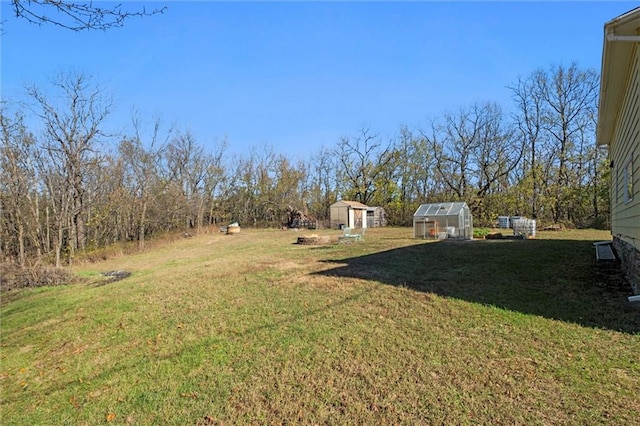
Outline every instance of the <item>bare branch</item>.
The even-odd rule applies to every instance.
[[[24,19],[31,23],[39,25],[50,24],[74,31],[91,30],[106,30],[111,28],[123,26],[125,21],[130,18],[150,16],[164,13],[167,7],[155,8],[148,12],[143,6],[142,10],[132,11],[124,10],[121,3],[107,8],[94,6],[92,1],[85,3],[57,0],[11,0],[14,11],[16,17]]]

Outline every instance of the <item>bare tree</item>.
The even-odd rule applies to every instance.
[[[367,128],[362,128],[358,137],[353,138],[345,137],[338,143],[337,156],[341,165],[342,182],[344,186],[344,196],[364,204],[368,203],[373,199],[377,189],[376,180],[382,177],[386,170],[393,162],[395,155],[390,143],[383,147],[378,135],[374,134]]]
[[[508,178],[521,161],[524,151],[524,144],[521,138],[517,137],[511,123],[507,121],[498,105],[490,102],[478,107],[478,113],[481,118],[481,127],[479,133],[479,144],[473,152],[473,162],[476,168],[475,197],[474,207],[479,218],[488,224],[491,220],[492,209],[487,209],[487,199],[493,194],[504,191],[509,187]]]
[[[528,160],[524,169],[523,178],[530,174],[531,186],[531,190],[530,205],[532,218],[536,219],[538,216],[538,205],[540,180],[537,154],[538,152],[538,145],[542,136],[542,119],[543,121],[542,111],[543,105],[542,94],[535,88],[541,86],[541,81],[545,79],[545,74],[539,70],[533,73],[527,78],[519,78],[517,84],[510,87],[516,106],[515,118],[519,132],[527,145],[527,154]]]
[[[443,182],[458,200],[464,200],[470,198],[470,194],[472,174],[472,153],[480,146],[479,135],[482,124],[478,111],[475,107],[470,109],[462,108],[457,113],[447,113],[444,117],[444,124],[440,125],[432,120],[430,133],[423,132],[423,136],[429,140],[436,162],[436,167]]]
[[[220,202],[228,185],[228,172],[225,167],[224,161],[224,157],[227,147],[227,142],[225,138],[221,141],[215,141],[212,148],[208,154],[207,167],[204,189],[208,204],[208,223],[212,225],[222,220],[220,216],[224,214],[223,209],[220,208]]]
[[[40,228],[36,217],[32,217],[34,212],[38,213],[37,204],[34,208],[33,198],[37,199],[35,171],[31,164],[35,143],[33,136],[27,132],[22,116],[18,115],[14,118],[7,117],[4,110],[0,110],[0,128],[1,132],[0,157],[0,216],[3,220],[1,233],[4,244],[0,244],[0,251],[4,247],[4,254],[16,258],[19,266],[24,267],[27,255],[26,242],[29,229],[35,230],[31,241],[36,246],[38,255],[40,255],[40,241],[35,234]]]
[[[169,173],[170,188],[177,197],[174,211],[182,218],[185,229],[197,228],[198,232],[202,224],[202,213],[204,209],[204,185],[208,166],[209,158],[204,151],[203,146],[197,143],[195,136],[189,131],[185,131],[172,138],[167,145],[165,153],[166,166]]]
[[[513,137],[513,129],[504,116],[500,107],[496,103],[489,102],[481,104],[475,104],[468,108],[462,108],[455,113],[449,113],[444,115],[444,124],[431,123],[430,132],[422,131],[423,137],[428,141],[435,159],[435,165],[438,172],[438,177],[445,185],[439,196],[449,196],[455,199],[466,201],[481,219],[488,222],[492,212],[484,210],[487,196],[506,188],[509,176],[521,160],[523,152],[522,139]]]
[[[418,200],[425,200],[428,196],[434,181],[434,176],[435,164],[432,152],[423,136],[415,133],[404,125],[400,130],[395,146],[397,151],[399,151],[399,163],[403,198],[404,200],[414,202]]]
[[[548,200],[553,221],[570,220],[569,203],[573,186],[581,186],[578,182],[585,169],[582,165],[585,161],[586,147],[592,143],[597,94],[599,81],[597,73],[591,69],[581,69],[575,62],[569,66],[555,65],[546,70],[538,69],[527,78],[519,80],[517,85],[511,88],[515,98],[518,112],[517,116],[521,135],[528,141],[529,147],[528,152],[533,189],[532,214],[537,216],[540,208],[539,200],[542,195]]]
[[[108,153],[99,153],[85,175],[85,183],[87,187],[85,203],[85,213],[87,224],[87,248],[95,248],[125,240],[132,239],[133,223],[135,219],[135,209],[136,203],[132,201],[128,189],[125,170],[126,166],[122,158]]]
[[[45,153],[47,151],[45,147],[44,152],[37,151],[35,157],[36,164],[47,195],[47,202],[53,216],[53,229],[51,229],[51,223],[47,213],[47,238],[53,239],[53,247],[55,258],[55,267],[61,267],[62,255],[65,245],[65,236],[70,234],[71,223],[69,212],[72,210],[70,200],[70,193],[68,185],[68,179],[64,165]],[[72,256],[72,246],[66,246],[70,249],[69,256]],[[53,230],[55,234],[53,238],[50,236]]]
[[[124,170],[126,182],[135,209],[136,219],[136,236],[139,248],[144,248],[147,229],[147,218],[150,204],[155,199],[153,189],[155,187],[161,190],[169,182],[160,180],[160,170],[163,155],[173,131],[172,127],[163,132],[160,118],[156,116],[153,120],[152,129],[148,135],[144,132],[141,120],[135,111],[132,118],[134,133],[133,137],[124,139],[119,146],[120,156],[124,164]]]
[[[126,9],[120,4],[110,5],[106,7],[95,6],[92,2],[81,2],[54,0],[11,0],[15,16],[37,25],[50,24],[74,31],[89,30],[105,30],[115,27],[122,27],[125,21],[131,18],[149,16],[163,13],[168,8],[165,6],[148,10],[143,6],[141,10],[131,11]]]
[[[308,194],[307,205],[310,213],[320,220],[324,221],[328,221],[330,217],[330,205],[337,200],[337,169],[335,156],[330,149],[323,147],[320,151],[311,157],[307,164],[307,182]]]
[[[49,163],[61,167],[66,181],[64,186],[57,186],[57,189],[69,192],[64,198],[71,201],[69,213],[70,235],[70,250],[83,249],[86,243],[85,204],[85,174],[95,159],[98,140],[109,135],[102,129],[111,109],[111,99],[106,96],[104,90],[98,86],[90,86],[90,77],[80,74],[61,74],[52,83],[61,96],[61,103],[54,102],[56,98],[47,95],[35,86],[28,87],[28,93],[35,103],[33,109],[36,116],[40,118],[44,127],[43,146],[50,159]]]

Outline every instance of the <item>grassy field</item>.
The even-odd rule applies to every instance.
[[[93,425],[105,423],[147,425],[290,424],[637,424],[640,411],[640,310],[626,303],[628,292],[615,265],[596,263],[592,242],[610,238],[605,231],[570,231],[540,234],[537,239],[426,242],[412,239],[410,229],[368,229],[364,243],[306,246],[293,244],[305,232],[243,229],[239,235],[208,234],[176,241],[148,252],[77,266],[74,271],[86,280],[82,284],[27,290],[1,303],[1,424],[6,425]],[[124,280],[108,283],[98,274],[121,269],[133,274]],[[339,231],[317,231],[337,239]]]

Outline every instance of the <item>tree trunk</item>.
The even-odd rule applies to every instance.
[[[148,202],[144,201],[142,206],[142,210],[140,216],[140,220],[138,230],[138,247],[141,251],[145,246],[145,231],[146,233],[145,226],[147,206]]]
[[[51,250],[51,232],[50,223],[49,210],[49,206],[45,206],[45,225],[46,229],[45,242],[45,248],[46,252],[50,252]]]
[[[62,224],[60,221],[58,228],[57,236],[57,240],[55,243],[55,265],[57,268],[61,267],[61,253],[63,238],[63,231]]]
[[[25,255],[24,232],[24,225],[21,219],[16,215],[15,219],[17,228],[18,256],[18,263],[21,268],[24,268],[26,259]]]

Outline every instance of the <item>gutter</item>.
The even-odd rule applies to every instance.
[[[612,34],[607,34],[606,39],[608,41],[616,41],[635,42],[640,42],[640,36],[619,36]]]

